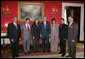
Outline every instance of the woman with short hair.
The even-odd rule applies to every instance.
[[[51,41],[50,39],[51,47],[51,52],[56,53],[57,53],[58,42],[59,38],[59,26],[60,25],[56,24],[56,20],[53,18],[51,22],[52,22],[51,27]]]

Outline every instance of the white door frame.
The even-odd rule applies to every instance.
[[[81,12],[80,19],[80,37],[79,41],[84,41],[84,4],[80,3],[62,3],[62,18],[64,18],[65,20],[66,21],[65,15],[65,10],[66,12],[65,7],[66,6],[70,6],[81,7],[81,11],[79,12]],[[65,23],[66,23],[66,22],[65,22]]]

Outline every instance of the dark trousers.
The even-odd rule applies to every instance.
[[[60,46],[61,52],[64,56],[66,53],[66,40],[63,39],[65,38],[60,38]]]
[[[45,40],[46,38],[47,50],[48,51],[50,51],[50,47],[49,40],[49,36],[43,36],[42,38],[43,50],[44,52],[45,50]]]
[[[39,37],[35,37],[37,38],[33,39],[33,46],[34,52],[35,52],[39,51]]]
[[[76,43],[75,42],[71,42],[69,38],[68,43],[68,49],[69,55],[73,58],[77,57],[76,56]]]
[[[18,55],[18,40],[14,40],[14,42],[11,42],[11,46],[12,52],[12,57],[14,57]]]

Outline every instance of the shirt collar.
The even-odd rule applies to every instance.
[[[46,23],[45,21],[44,23]]]
[[[18,24],[14,22],[13,22],[13,24]]]
[[[24,23],[27,25],[30,25],[26,23]]]
[[[74,22],[72,21],[70,24],[72,24]]]

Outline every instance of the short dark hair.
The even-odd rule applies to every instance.
[[[62,20],[64,21],[64,18],[59,19]]]
[[[30,19],[28,18],[24,19],[27,21],[28,19],[30,22]]]
[[[67,17],[72,17],[72,18],[74,17],[70,15]]]
[[[56,22],[55,18],[54,17],[51,21],[52,25],[54,20]]]

